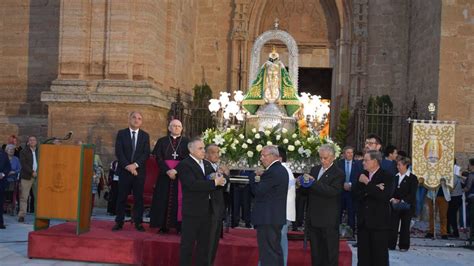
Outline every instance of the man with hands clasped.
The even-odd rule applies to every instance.
[[[364,155],[363,164],[365,171],[360,175],[357,183],[353,185],[352,189],[354,197],[358,204],[357,220],[358,240],[358,265],[363,266],[381,266],[389,264],[388,251],[388,236],[390,228],[390,201],[394,187],[394,179],[392,175],[381,169],[382,155],[380,151],[370,150]]]
[[[149,134],[140,129],[143,121],[142,113],[134,111],[129,116],[129,127],[119,131],[116,138],[115,149],[115,153],[118,160],[117,173],[120,176],[118,185],[119,189],[117,202],[115,224],[112,230],[117,231],[122,229],[124,221],[126,200],[131,189],[132,190],[134,199],[133,216],[135,228],[139,231],[146,231],[142,225],[143,207],[143,197],[144,183],[146,175],[146,170],[145,163],[150,154]]]
[[[189,155],[176,166],[177,176],[182,185],[182,194],[183,198],[182,213],[182,232],[180,246],[180,265],[184,266],[193,265],[193,250],[195,246],[196,252],[195,264],[206,266],[210,265],[210,254],[209,250],[210,238],[211,218],[213,210],[213,204],[211,194],[217,187],[226,185],[226,179],[220,175],[210,180],[206,177],[215,171],[211,164],[205,160],[205,148],[204,143],[200,138],[195,138],[188,143]]]

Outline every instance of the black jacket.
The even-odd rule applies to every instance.
[[[216,189],[214,181],[206,178],[207,175],[211,174],[214,170],[209,162],[204,160],[205,174],[202,171],[198,163],[192,158],[188,156],[178,164],[176,168],[177,172],[177,176],[181,182],[182,188],[182,216],[195,216],[200,217],[209,215],[210,211],[210,193]]]
[[[312,227],[338,227],[340,222],[340,216],[341,200],[340,196],[343,190],[343,185],[345,178],[344,172],[339,169],[334,163],[331,167],[324,172],[320,179],[316,181],[308,188],[302,188],[307,191],[309,201],[307,218]],[[321,166],[315,166],[310,170],[310,175],[317,179]]]
[[[399,177],[398,174],[395,178],[395,190],[393,195],[393,199],[394,198],[405,201],[411,205],[410,211],[411,215],[414,215],[415,211],[416,199],[416,193],[418,186],[418,179],[416,175],[412,174],[408,175],[410,176],[405,176],[400,185],[398,185],[399,181]]]
[[[364,226],[369,229],[384,230],[390,228],[390,216],[391,210],[390,201],[394,187],[394,181],[392,175],[391,175],[380,168],[374,174],[370,182],[366,186],[364,183],[358,182],[353,186],[352,190],[354,198],[358,201],[358,207],[357,218],[358,226]],[[384,190],[382,190],[375,185],[384,183]],[[367,176],[369,176],[369,172],[365,171],[363,173]]]
[[[255,182],[255,175],[250,175],[249,180],[252,191],[255,196],[255,200],[252,212],[252,225],[281,225],[286,224],[286,209],[289,178],[288,173],[284,166],[279,162],[277,161],[266,170],[260,177],[260,182]]]
[[[131,163],[138,163],[138,177],[145,178],[146,162],[150,155],[150,150],[149,135],[144,131],[140,129],[138,132],[137,141],[134,157],[132,162],[132,142],[129,127],[124,129],[120,130],[117,134],[115,146],[115,154],[118,161],[117,171],[116,174],[120,176],[125,175],[131,175],[131,173],[124,168]]]
[[[26,147],[28,148],[23,149],[20,154],[20,165],[21,163],[20,178],[23,179],[28,180],[32,179],[33,175],[33,153],[30,148],[31,147]],[[39,164],[38,155],[38,149],[35,150],[35,155],[37,163],[38,164]]]

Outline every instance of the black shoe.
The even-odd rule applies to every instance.
[[[160,228],[159,232],[158,230],[158,234],[167,234],[169,231],[169,229],[164,227],[162,228]]]
[[[123,226],[123,223],[117,222],[116,222],[112,229],[112,231],[117,231],[122,230]]]
[[[135,229],[140,232],[145,232],[145,229],[141,223],[139,224],[136,223],[135,225]]]
[[[442,235],[441,238],[445,240],[449,239],[448,238],[448,236],[446,235]]]
[[[24,223],[25,220],[24,217],[19,217],[18,220],[18,222],[23,223]]]
[[[4,224],[0,224],[0,229],[6,229],[6,228]]]
[[[435,236],[431,233],[427,233],[425,236],[425,238],[432,238]]]
[[[251,228],[252,227],[250,223],[246,223],[245,226],[247,228]]]

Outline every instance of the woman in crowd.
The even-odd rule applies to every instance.
[[[7,144],[5,150],[8,156],[9,162],[10,160],[11,169],[8,175],[6,180],[5,193],[5,199],[11,203],[11,204],[8,210],[10,212],[13,214],[15,212],[16,200],[16,195],[15,191],[16,185],[18,180],[21,167],[19,159],[15,154],[18,148],[13,144]]]
[[[415,213],[416,192],[418,185],[418,178],[408,170],[411,161],[409,157],[400,157],[397,162],[397,168],[399,172],[396,176],[395,181],[395,189],[393,197],[390,201],[392,206],[391,227],[391,231],[389,239],[389,250],[395,250],[397,243],[398,235],[400,235],[398,246],[401,252],[408,251],[410,244],[410,222]]]

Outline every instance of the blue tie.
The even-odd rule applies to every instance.
[[[350,161],[346,161],[345,171],[346,177],[345,183],[346,182],[347,184],[350,180]]]

